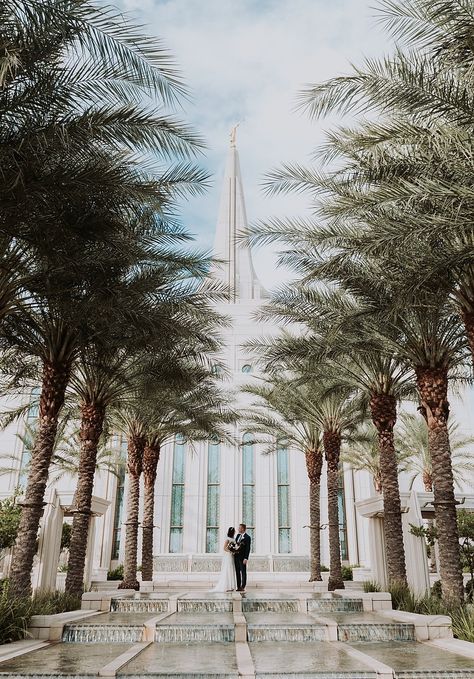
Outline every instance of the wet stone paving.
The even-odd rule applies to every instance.
[[[349,591],[343,594],[308,591],[280,592],[257,590],[245,594],[171,590],[139,594],[126,591],[102,592],[85,596],[84,607],[90,606],[90,614],[71,614],[70,621],[40,637],[57,641],[32,640],[0,648],[0,678],[33,679],[78,679],[89,677],[122,677],[126,679],[224,679],[232,677],[276,679],[474,679],[474,649],[454,652],[461,647],[448,646],[450,631],[444,647],[435,641],[422,643],[414,621],[393,615],[389,599],[382,600]]]

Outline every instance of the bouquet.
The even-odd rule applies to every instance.
[[[235,553],[239,551],[240,547],[234,540],[231,540],[228,545],[228,550],[233,553]]]

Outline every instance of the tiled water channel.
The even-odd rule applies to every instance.
[[[112,662],[114,667],[105,671],[106,676],[121,676],[125,679],[195,679],[228,679],[241,675],[271,679],[375,679],[381,663],[393,669],[392,678],[399,679],[474,679],[474,661],[415,642],[415,630],[412,624],[393,622],[388,618],[364,610],[362,597],[344,598],[329,593],[273,592],[252,592],[242,598],[234,594],[215,594],[194,591],[171,594],[159,593],[112,596],[110,613],[97,614],[66,625],[63,632],[63,643],[53,645],[0,664],[0,678],[33,679],[84,679],[98,674],[101,668]]]

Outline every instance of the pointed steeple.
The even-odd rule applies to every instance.
[[[224,177],[216,233],[214,251],[215,257],[224,262],[215,268],[214,273],[215,277],[223,281],[229,288],[229,302],[259,299],[266,295],[254,271],[250,249],[244,244],[237,242],[237,235],[247,228],[247,220],[238,151],[236,145],[236,125],[230,134],[230,145]]]

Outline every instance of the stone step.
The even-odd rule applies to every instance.
[[[195,614],[197,613],[175,613],[156,623],[155,636],[155,641],[165,643],[217,642],[231,642],[235,640],[235,629],[233,615],[230,613]]]
[[[156,678],[163,679],[191,679],[210,677],[214,679],[223,679],[239,677],[236,655],[235,643],[198,643],[185,645],[169,643],[153,643],[118,671],[117,676],[126,679],[141,679],[145,676],[150,679]]]
[[[256,613],[246,613],[245,618],[247,622],[247,636],[249,642],[279,641],[296,642],[325,641],[327,637],[326,626],[314,620],[311,616],[300,613],[292,613],[258,612]]]

